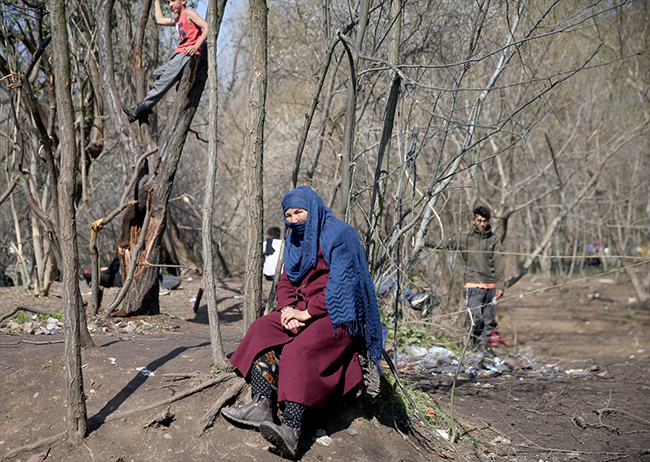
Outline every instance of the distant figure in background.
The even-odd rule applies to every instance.
[[[504,280],[504,268],[500,244],[497,237],[492,231],[490,224],[491,213],[487,208],[480,206],[475,209],[472,229],[455,240],[450,240],[447,247],[456,249],[461,252],[464,262],[464,287],[466,304],[473,328],[472,333],[473,343],[484,353],[495,356],[489,344],[490,337],[496,327],[497,299],[503,296],[505,287]]]
[[[268,238],[263,243],[263,248],[264,262],[263,271],[264,277],[271,282],[274,278],[282,242],[280,239],[281,235],[281,230],[277,227],[271,227],[267,230]]]
[[[108,267],[104,267],[100,268],[101,272],[100,273],[99,285],[106,288],[115,287],[122,287],[122,276],[120,270],[120,263],[119,258],[117,254]],[[88,268],[83,270],[82,275],[89,285],[91,284],[92,276],[92,269]]]

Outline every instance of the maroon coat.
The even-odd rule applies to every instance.
[[[283,271],[277,289],[277,310],[256,320],[229,361],[247,378],[252,362],[264,351],[275,346],[284,345],[282,350],[279,371],[278,390],[278,401],[291,401],[318,408],[325,407],[328,399],[341,383],[343,393],[347,393],[363,379],[356,346],[356,339],[351,337],[341,328],[335,332],[325,304],[325,292],[329,274],[329,270],[319,249],[317,265],[300,281],[292,283]],[[295,303],[298,310],[307,310],[312,317],[298,335],[294,336],[281,325],[279,309]]]

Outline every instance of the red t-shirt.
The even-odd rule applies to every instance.
[[[186,9],[180,16],[176,18],[176,26],[179,36],[179,44],[175,52],[178,53],[183,53],[186,48],[190,47],[196,43],[201,35],[202,29],[188,19],[186,14],[189,9]],[[201,54],[203,46],[202,46],[197,50],[197,54]]]

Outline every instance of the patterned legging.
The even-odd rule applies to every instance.
[[[278,389],[278,383],[280,362],[281,356],[280,351],[273,349],[269,349],[261,354],[253,363],[250,374],[251,384],[251,390],[253,395],[259,393],[260,397],[271,398],[274,392],[277,393]],[[294,428],[299,428],[301,424],[306,405],[299,403],[290,401],[286,401],[283,417],[283,423],[288,426]]]

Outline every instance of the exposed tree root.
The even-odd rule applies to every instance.
[[[43,438],[33,443],[8,451],[3,454],[3,459],[9,459],[25,451],[30,451],[42,446],[53,444],[61,439],[66,438],[67,430],[47,438]]]
[[[244,388],[246,384],[245,380],[243,378],[239,378],[228,388],[201,419],[196,426],[193,434],[193,438],[199,438],[213,423],[217,415],[225,403],[239,394]]]
[[[227,373],[205,382],[165,400],[118,413],[111,414],[104,419],[103,422],[107,422],[123,418],[136,413],[158,407],[181,399],[209,387],[229,380],[236,375],[233,373]]]
[[[198,385],[175,396],[159,402],[118,413],[112,414],[103,419],[102,423],[120,419],[133,414],[158,407],[181,399],[209,387],[229,380],[237,376],[233,373],[227,373]],[[33,450],[39,447],[46,445],[53,444],[64,438],[68,432],[66,430],[57,434],[47,438],[43,438],[35,442],[6,452],[2,455],[3,459],[7,458],[11,458],[25,451]]]

